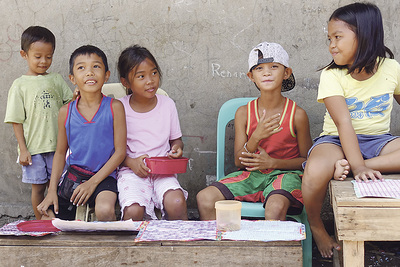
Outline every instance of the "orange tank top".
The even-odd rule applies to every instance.
[[[281,159],[290,159],[295,158],[299,156],[299,150],[298,146],[297,139],[294,129],[294,117],[296,109],[296,103],[288,98],[285,98],[285,105],[283,110],[281,114],[280,124],[283,129],[279,132],[274,134],[267,138],[260,141],[259,146],[263,148],[271,157]],[[259,121],[258,104],[258,98],[247,103],[247,118],[246,133],[249,139],[255,130]]]

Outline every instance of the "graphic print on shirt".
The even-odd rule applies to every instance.
[[[371,97],[367,102],[362,101],[358,101],[357,97],[346,98],[346,102],[348,106],[351,118],[354,119],[358,119],[371,118],[375,116],[379,116],[384,117],[383,111],[387,110],[390,105],[389,101],[390,99],[389,93],[384,95],[376,96]]]

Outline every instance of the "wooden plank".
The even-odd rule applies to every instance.
[[[229,240],[219,241],[202,240],[189,242],[183,241],[163,241],[141,242],[136,242],[134,241],[136,234],[121,233],[117,234],[87,233],[67,232],[56,235],[49,235],[41,237],[22,236],[18,237],[12,236],[0,236],[0,245],[13,246],[82,246],[96,246],[100,247],[105,246],[113,246],[117,247],[122,246],[217,246],[215,247],[224,246],[251,247],[278,247],[297,246],[301,247],[301,241],[274,241],[270,242],[254,241],[233,241]]]
[[[343,266],[346,267],[364,267],[364,242],[360,241],[343,241]]]
[[[367,208],[345,207],[337,207],[335,214],[335,223],[337,228],[338,240],[348,240],[359,241],[363,240],[367,241],[400,240],[400,231],[399,216],[393,216],[396,214],[400,215],[400,208]]]
[[[195,264],[200,266],[207,265],[236,265],[240,266],[247,265],[264,265],[267,261],[269,266],[302,266],[302,249],[300,241],[259,242],[249,241],[194,241],[188,242],[168,241],[146,242],[134,242],[135,235],[71,234],[61,234],[56,236],[34,237],[0,237],[0,261],[2,266],[108,266],[134,265],[138,264],[145,266],[189,266]]]
[[[239,247],[208,247],[184,246],[148,247],[144,246],[128,247],[78,247],[8,247],[0,246],[0,262],[6,266],[108,266],[133,265],[138,264],[145,266],[190,266],[195,264],[201,266],[233,266],[254,265],[261,266],[268,262],[268,266],[302,266],[302,254],[300,249],[293,247],[286,247],[283,252],[281,248],[275,247],[253,247],[249,248]]]
[[[369,206],[370,207],[400,207],[400,199],[380,198],[357,198],[354,191],[351,181],[354,178],[348,178],[344,181],[337,181],[333,180],[330,182],[331,202],[336,202],[338,206],[351,206],[355,207],[360,206],[365,207]],[[400,179],[400,173],[395,175],[385,175],[385,179]]]

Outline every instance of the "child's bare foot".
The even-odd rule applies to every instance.
[[[317,246],[320,253],[323,258],[331,258],[333,255],[333,249],[340,250],[341,248],[338,243],[329,236],[324,227],[323,229],[315,228],[311,227],[312,233]]]
[[[338,160],[335,164],[335,169],[333,178],[336,180],[340,180],[341,181],[347,178],[347,174],[349,173],[350,167],[350,166],[347,160],[345,159],[340,159],[342,160]]]

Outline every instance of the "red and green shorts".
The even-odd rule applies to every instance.
[[[301,214],[303,207],[303,201],[301,188],[303,172],[294,170],[286,171],[268,169],[270,170],[256,171],[238,171],[230,174],[218,181],[212,184],[219,189],[226,199],[231,200],[235,200],[251,202],[264,202],[264,209],[267,198],[274,194],[280,194],[290,199],[291,205],[288,210],[288,214]]]

